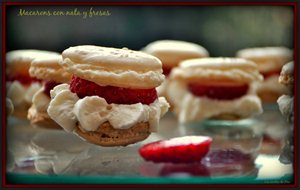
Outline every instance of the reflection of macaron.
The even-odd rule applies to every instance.
[[[210,151],[208,155],[206,157],[202,162],[203,165],[207,167],[212,176],[216,177],[217,176],[257,176],[258,169],[257,169],[252,156],[248,154],[246,154],[239,150],[235,149],[224,149],[222,150],[216,150]]]
[[[260,48],[250,48],[241,50],[237,52],[237,56],[243,58],[250,60],[256,63],[260,72],[264,77],[264,81],[258,84],[257,94],[260,96],[263,102],[275,102],[280,95],[284,94],[288,90],[283,86],[278,84],[278,79],[282,66],[286,63],[292,60],[293,56],[293,52],[289,49],[284,47],[262,47]]]
[[[68,84],[71,78],[71,74],[65,71],[63,67],[58,63],[63,60],[60,54],[55,56],[48,57],[42,58],[37,58],[32,61],[29,71],[31,77],[35,77],[43,82],[43,87],[35,93],[32,99],[32,105],[28,111],[28,118],[34,126],[49,128],[56,128],[61,129],[61,127],[48,116],[47,110],[50,100],[50,90],[55,86],[65,82]]]
[[[32,60],[36,58],[43,57],[47,57],[57,55],[57,53],[53,52],[37,50],[33,50],[17,50],[11,51],[6,54],[6,67],[7,93],[7,97],[11,99],[15,109],[13,115],[19,117],[25,118],[27,114],[28,109],[31,104],[33,94],[41,87],[40,82],[38,79],[30,77],[29,73],[28,71]]]
[[[161,63],[157,58],[143,53],[125,49],[108,48],[88,45],[67,48],[62,54],[63,58],[62,66],[73,75],[70,85],[66,84],[58,85],[50,92],[51,96],[51,101],[47,110],[50,117],[63,127],[67,132],[74,132],[84,139],[92,143],[104,146],[125,146],[143,140],[148,137],[150,133],[157,130],[160,117],[168,110],[168,104],[164,98],[158,98],[156,92],[155,87],[161,84],[164,78],[162,72]]]
[[[174,67],[177,67],[180,62],[187,59],[197,58],[208,57],[209,55],[206,49],[201,46],[197,44],[192,43],[183,41],[171,40],[161,40],[150,43],[142,50],[143,51],[154,56],[155,56],[160,59],[162,63],[163,72],[167,77],[171,71]],[[164,96],[165,94],[166,87],[168,82],[167,78],[162,85],[161,85],[157,88],[158,94]]]
[[[176,107],[175,111],[179,117],[179,121],[184,123],[186,122],[197,121],[211,118],[236,120],[234,119],[246,118],[262,112],[261,103],[255,92],[253,82],[262,80],[262,77],[259,73],[255,64],[244,59],[236,58],[203,58],[199,59],[192,59],[181,62],[180,66],[172,71],[170,75],[171,81],[167,91],[168,100]],[[178,96],[179,93],[181,97]]]
[[[61,174],[70,164],[75,158],[78,158],[78,155],[89,148],[89,144],[82,141],[76,135],[69,133],[65,133],[64,131],[54,130],[47,130],[39,133],[32,137],[31,141],[27,145],[30,151],[36,158],[34,161],[34,165],[37,172],[45,174]]]

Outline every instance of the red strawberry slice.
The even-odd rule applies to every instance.
[[[82,98],[86,96],[94,96],[94,95],[102,97],[109,103],[124,104],[133,104],[137,103],[148,104],[148,105],[152,103],[158,98],[157,93],[155,88],[149,89],[132,89],[110,86],[100,86],[93,82],[86,80],[80,78],[76,76],[73,76],[70,85],[70,89],[72,92],[77,94],[79,98]]]
[[[43,92],[50,97],[50,90],[51,90],[56,86],[62,83],[57,83],[54,81],[46,81],[44,85],[44,91]]]
[[[186,163],[195,162],[199,162],[205,156],[209,150],[210,145],[212,141],[211,137],[203,136],[186,136],[182,137],[173,138],[168,140],[163,140],[150,143],[145,145],[139,149],[139,153],[144,159],[148,161],[159,162]]]
[[[163,67],[163,74],[166,76],[168,76],[170,73],[172,69],[172,67]]]
[[[201,96],[207,97],[213,99],[226,100],[230,100],[238,98],[246,94],[248,90],[249,86],[247,84],[227,85],[221,85],[219,86],[202,84],[193,83],[189,83],[188,86],[189,91],[196,96],[203,97]]]

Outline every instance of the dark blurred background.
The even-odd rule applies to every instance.
[[[7,10],[7,50],[22,49],[40,49],[56,51],[60,52],[71,46],[78,45],[89,44],[114,47],[127,47],[131,49],[139,50],[150,42],[161,39],[171,39],[182,40],[197,43],[203,46],[209,51],[211,56],[234,56],[237,50],[248,47],[261,46],[286,46],[293,49],[293,11],[292,7],[284,6],[9,6]],[[28,11],[73,11],[76,7],[79,12],[88,11],[91,7],[96,11],[109,11],[110,16],[95,16],[85,19],[81,16],[18,16],[20,9]]]

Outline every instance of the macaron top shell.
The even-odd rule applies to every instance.
[[[56,52],[47,51],[41,50],[29,49],[25,49],[23,50],[17,50],[11,51],[6,53],[7,74],[24,74],[28,75],[28,71],[30,67],[31,62],[35,59],[38,58],[43,58],[55,56],[60,55]]]
[[[64,68],[69,72],[79,77],[93,82],[99,85],[104,86],[110,85],[119,87],[143,89],[154,88],[160,85],[164,81],[164,76],[162,73],[162,65],[159,59],[151,55],[141,52],[130,50],[126,48],[121,49],[88,45],[84,45],[80,46],[71,47],[63,51],[62,55],[63,59],[61,63]]]
[[[257,64],[260,72],[266,73],[270,71],[279,70],[280,70],[283,65],[293,59],[293,51],[285,47],[259,47],[255,48],[251,48],[243,49],[237,52],[237,57],[245,58],[246,59],[251,60]]]
[[[160,40],[151,43],[144,47],[142,51],[146,52],[159,58],[162,62],[165,67],[172,67],[177,66],[179,62],[188,59],[206,57],[210,56],[209,55],[208,51],[203,47],[197,44],[183,41],[171,40]]]
[[[68,83],[70,80],[72,75],[70,73],[66,72],[64,68],[62,67],[60,63],[62,60],[62,56],[60,55],[56,55],[56,56],[37,58],[32,61],[31,64],[29,71],[30,75],[39,79],[51,81],[54,81],[58,83]]]
[[[256,64],[252,62],[245,59],[239,58],[226,58],[220,57],[218,58],[206,58],[192,59],[181,62],[179,67],[173,70],[170,77],[174,78],[188,82],[218,81],[222,81],[244,83],[250,83],[254,81],[259,81],[263,79],[262,75],[259,74]]]

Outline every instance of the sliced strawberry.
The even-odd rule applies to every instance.
[[[139,153],[144,159],[148,161],[159,162],[186,163],[195,162],[199,162],[207,153],[209,149],[212,139],[206,136],[186,136],[184,137],[180,137],[174,138],[167,140],[163,140],[150,143],[145,145],[139,149]]]
[[[249,86],[247,84],[227,85],[220,85],[220,86],[201,84],[193,83],[189,83],[188,86],[189,91],[196,96],[198,96],[203,97],[201,96],[207,97],[212,99],[229,100],[235,99],[240,97],[246,94],[248,90]]]
[[[149,89],[132,89],[110,86],[100,86],[93,82],[86,80],[80,78],[76,76],[73,76],[70,85],[70,89],[72,92],[77,94],[79,98],[82,98],[86,96],[94,96],[94,95],[102,97],[109,103],[124,104],[133,104],[137,103],[148,104],[148,105],[152,103],[158,98],[157,93],[155,88]]]
[[[50,90],[51,90],[56,86],[62,83],[57,83],[54,81],[46,81],[44,85],[44,93],[50,97]]]
[[[36,78],[28,76],[30,75],[26,75],[22,74],[24,75],[14,75],[8,76],[6,77],[7,81],[18,81],[22,84],[25,85],[29,85],[34,82],[40,82],[42,81]]]
[[[163,67],[163,74],[166,76],[168,76],[170,73],[172,69],[172,67]]]

